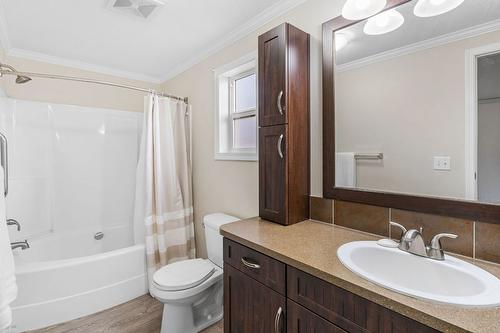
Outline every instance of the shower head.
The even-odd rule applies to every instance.
[[[23,84],[28,82],[32,80],[30,77],[21,75],[18,75],[15,80],[16,84]]]
[[[0,72],[0,76],[6,72],[12,72],[7,74],[12,74],[16,75],[16,81],[15,79],[16,84],[23,84],[28,82],[32,80],[30,77],[23,75],[17,75],[14,73],[18,73],[16,69],[15,68],[11,66],[6,64],[0,63],[0,70],[2,70],[5,72],[1,73]]]

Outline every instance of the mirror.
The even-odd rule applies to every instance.
[[[335,89],[335,186],[340,187],[448,198],[474,200],[490,203],[500,203],[500,0],[466,0],[450,11],[431,17],[420,17],[429,13],[419,8],[419,1],[415,0],[335,32],[334,67]]]

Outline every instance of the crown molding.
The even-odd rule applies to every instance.
[[[264,11],[228,34],[212,47],[200,52],[196,55],[177,65],[163,76],[164,83],[218,52],[252,33],[271,21],[283,15],[294,8],[307,1],[308,0],[282,0]]]
[[[469,38],[496,31],[500,29],[500,20],[495,20],[490,22],[468,28],[444,35],[429,39],[391,50],[349,62],[335,67],[335,72],[342,72],[359,68],[380,62],[392,59],[420,51],[447,44]]]
[[[11,57],[14,57],[43,62],[67,67],[79,69],[122,78],[146,82],[150,83],[159,84],[163,81],[161,78],[141,74],[137,73],[119,70],[110,67],[98,65],[80,61],[71,60],[66,58],[54,56],[43,53],[16,48],[11,48],[6,50],[6,54]]]
[[[13,47],[10,41],[6,24],[5,9],[2,1],[0,1],[0,43],[6,56],[15,57],[58,65],[104,74],[124,78],[158,84],[162,82],[161,78],[125,71],[115,69],[110,67],[93,64],[50,55],[44,53],[27,50]]]
[[[109,67],[85,62],[72,60],[67,58],[54,56],[43,53],[12,47],[8,35],[6,26],[3,6],[0,0],[0,42],[4,50],[5,55],[43,62],[105,74],[123,78],[158,84],[163,83],[183,72],[226,47],[255,31],[267,23],[293,9],[308,0],[282,0],[248,21],[237,29],[228,34],[213,46],[203,51],[195,53],[196,55],[175,66],[164,75],[160,77],[144,75],[143,74],[124,71]]]

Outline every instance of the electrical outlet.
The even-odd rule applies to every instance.
[[[434,156],[434,170],[449,171],[451,170],[451,158],[448,156]]]

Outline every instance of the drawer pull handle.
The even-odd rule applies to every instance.
[[[279,333],[279,330],[282,311],[283,311],[281,306],[279,308],[276,314],[275,319],[275,333]]]
[[[249,268],[255,269],[259,269],[262,267],[259,264],[255,263],[253,263],[244,258],[241,258],[241,262],[244,263],[242,264]]]
[[[284,137],[282,133],[279,138],[277,146],[278,150],[279,157],[283,159],[284,155],[283,154],[282,147],[283,137]]]
[[[283,109],[281,101],[283,96],[283,91],[282,89],[278,95],[277,100],[277,104],[278,110],[281,115],[283,115]]]

